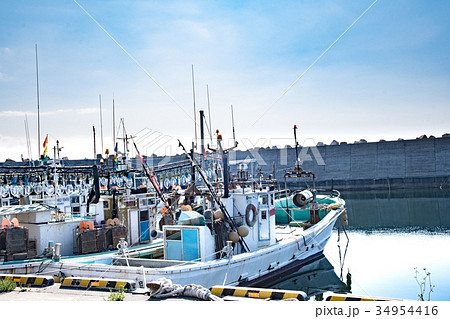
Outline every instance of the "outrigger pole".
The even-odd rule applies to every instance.
[[[181,147],[182,148],[186,155],[188,159],[194,167],[196,167],[200,175],[207,186],[212,197],[219,207],[219,208],[224,215],[229,221],[233,228],[233,230],[237,230],[237,228],[233,221],[222,202],[219,200],[217,195],[213,187],[210,183],[206,177],[204,172],[202,168],[191,156],[186,150],[180,140],[178,140],[180,148]],[[248,252],[249,250],[248,246],[247,245],[244,240],[243,240],[240,236],[239,241],[244,252]]]
[[[168,211],[171,212],[170,207],[164,195],[161,191],[158,183],[156,179],[156,178],[151,170],[148,170],[138,149],[136,144],[135,143],[133,138],[131,138],[134,146],[137,152],[144,170],[145,174],[152,184],[161,200]]]

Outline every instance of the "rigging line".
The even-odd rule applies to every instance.
[[[210,101],[209,88],[207,84],[207,100],[208,108],[209,124],[209,125],[212,130],[211,118]],[[213,132],[209,131],[210,135],[211,142],[211,146],[213,142],[212,137],[212,133]]]
[[[354,25],[373,7],[378,0],[375,0],[353,23],[326,49],[326,50],[322,52],[316,60],[311,64],[308,67],[286,90],[282,92],[282,94],[275,99],[255,121],[252,125],[253,126],[281,99],[306,73],[329,51]]]
[[[73,0],[78,7],[88,15],[88,16],[106,35],[130,58],[148,77],[167,95],[187,116],[193,120],[190,114],[188,114],[186,110],[182,107],[180,105],[165,89],[162,85],[158,83],[154,77],[135,59],[112,35],[108,33],[108,31],[100,25],[100,23],[96,20],[94,18],[88,11],[75,0]]]

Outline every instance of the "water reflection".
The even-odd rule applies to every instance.
[[[290,274],[272,282],[268,286],[273,289],[277,289],[301,291],[305,292],[310,299],[314,297],[315,300],[323,300],[323,294],[328,292],[343,293],[348,293],[350,289],[350,281],[346,280],[349,285],[341,280],[337,275],[332,264],[329,261],[324,255],[320,255],[317,259],[303,266],[296,271]]]
[[[426,228],[435,227],[450,228],[450,191],[447,189],[437,189],[433,190],[412,190],[376,192],[346,192],[341,195],[346,201],[350,228],[361,229],[372,228],[394,228],[411,227]]]

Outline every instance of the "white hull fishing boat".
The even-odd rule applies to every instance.
[[[339,217],[345,210],[345,201],[341,199],[327,206],[325,215],[321,220],[318,216],[315,189],[308,190],[306,194],[314,194],[304,198],[304,205],[310,204],[310,221],[302,227],[277,226],[275,219],[275,188],[273,184],[263,185],[262,179],[258,185],[249,180],[251,187],[246,186],[244,181],[238,182],[241,186],[230,189],[227,178],[223,180],[222,196],[218,196],[216,188],[211,185],[199,164],[185,151],[189,160],[202,177],[204,186],[185,190],[175,190],[166,198],[160,191],[152,173],[148,172],[143,162],[144,170],[157,191],[163,204],[161,231],[153,231],[152,237],[161,239],[144,248],[136,249],[128,249],[125,241],[121,241],[119,253],[98,254],[84,257],[58,258],[43,262],[25,262],[0,265],[0,272],[5,273],[51,275],[64,278],[69,277],[77,277],[99,279],[103,278],[135,281],[138,287],[145,288],[147,283],[169,278],[174,284],[185,285],[194,284],[209,288],[215,285],[255,285],[261,280],[271,276],[279,276],[320,255],[331,235],[333,227]],[[227,153],[220,147],[221,137],[217,137],[224,168],[227,168]],[[224,170],[224,177],[229,175]]]
[[[135,280],[142,288],[148,282],[166,278],[177,284],[185,285],[194,283],[208,288],[217,285],[252,285],[253,282],[268,276],[276,276],[288,271],[290,267],[305,263],[322,253],[337,219],[345,209],[343,205],[330,210],[326,216],[318,223],[305,230],[299,227],[275,227],[274,215],[269,217],[268,239],[264,245],[261,242],[263,226],[258,222],[254,233],[250,232],[246,237],[246,243],[254,248],[246,252],[240,252],[239,246],[225,246],[218,258],[214,248],[214,238],[208,226],[182,225],[164,226],[164,242],[156,242],[143,249],[129,250],[114,254],[98,254],[93,256],[68,258],[58,261],[13,263],[0,265],[0,272],[5,273],[19,273],[51,275],[65,277],[69,276],[91,278],[111,278],[119,280]],[[162,249],[164,258],[149,258],[149,256],[158,254]],[[263,214],[259,208],[258,215]]]

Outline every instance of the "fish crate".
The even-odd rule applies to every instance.
[[[24,228],[6,228],[0,230],[0,253],[3,257],[5,261],[17,260],[21,260],[26,259],[27,255],[28,245],[28,229]]]
[[[96,240],[97,244],[97,251],[99,252],[106,251],[107,249],[106,234],[106,230],[103,228],[97,228]]]
[[[97,232],[96,228],[91,230],[85,230],[82,232],[77,232],[76,237],[76,254],[83,254],[94,253],[98,251],[97,248]]]
[[[117,246],[120,241],[121,238],[127,238],[127,230],[125,226],[121,225],[120,226],[116,226],[106,227],[106,247],[111,250],[113,250],[117,249]]]
[[[29,238],[28,242],[27,259],[31,259],[36,257],[37,255],[37,245],[36,240],[30,240]]]
[[[24,228],[5,228],[0,231],[0,250],[4,250],[7,254],[20,253],[26,252],[28,247],[28,229]]]

